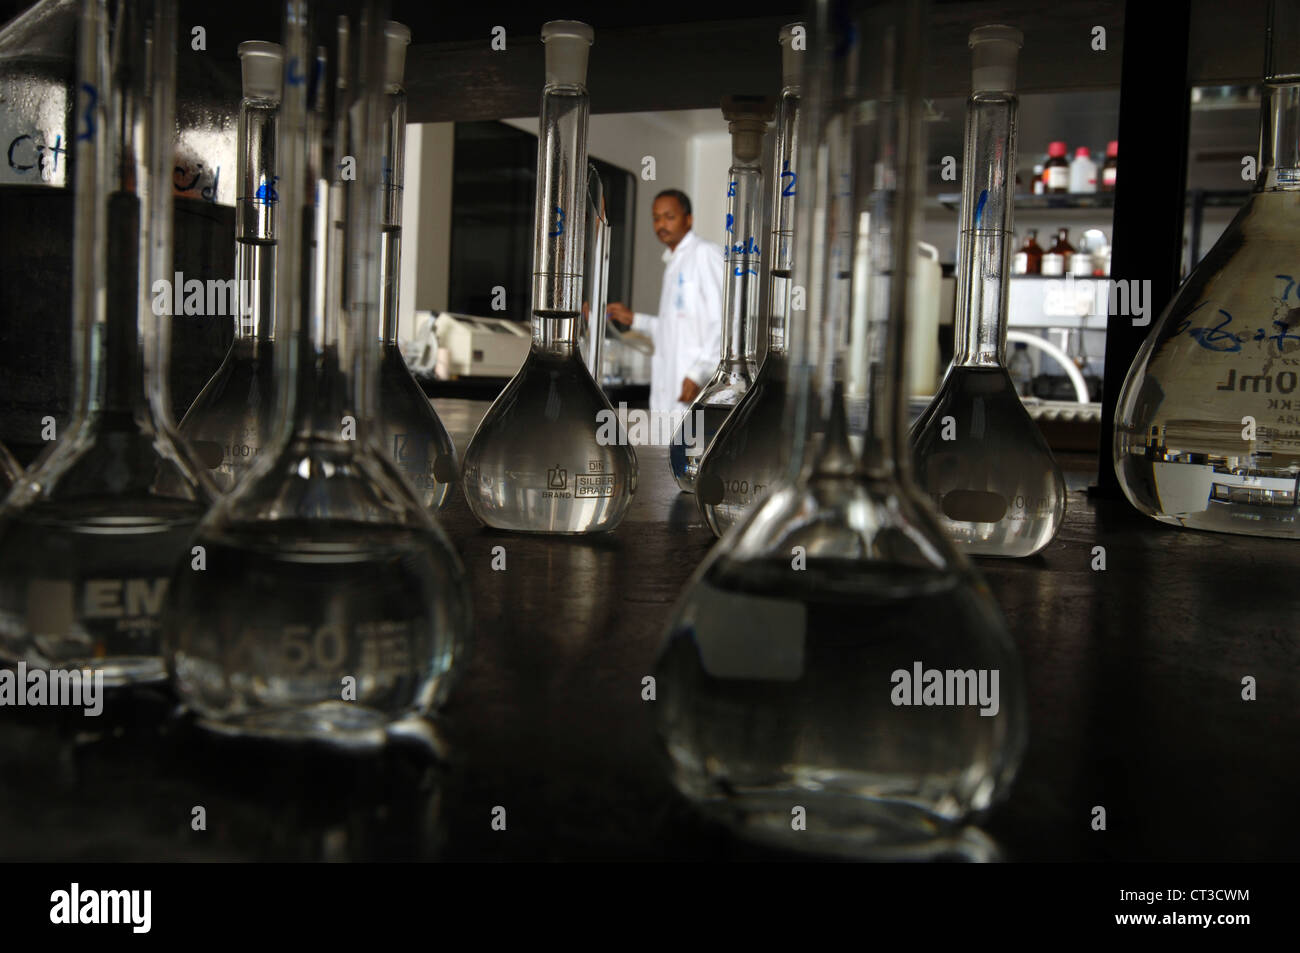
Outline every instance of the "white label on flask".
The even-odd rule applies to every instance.
[[[1012,269],[1012,273],[1016,275],[1023,275],[1028,273],[1028,257],[1026,252],[1018,252],[1013,256]]]
[[[1041,274],[1046,275],[1063,275],[1065,270],[1064,256],[1058,253],[1054,253],[1048,252],[1043,255],[1041,266]]]
[[[1113,188],[1116,183],[1116,175],[1117,169],[1114,167],[1104,168],[1102,173],[1103,184],[1107,187]]]
[[[804,604],[793,600],[747,594],[741,599],[721,595],[707,587],[701,587],[694,615],[695,634],[702,667],[713,678],[779,681],[796,681],[802,677],[804,670],[806,614]]]
[[[1050,189],[1069,189],[1069,184],[1070,174],[1068,166],[1052,166],[1047,168],[1047,187]]]

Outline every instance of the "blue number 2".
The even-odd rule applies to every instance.
[[[784,171],[781,172],[780,177],[784,181],[788,178],[788,182],[784,187],[781,193],[782,197],[792,197],[796,195],[796,190],[797,174],[793,172],[788,171],[789,165],[788,161],[783,164]]]
[[[563,209],[559,207],[555,207],[556,218],[555,225],[556,230],[548,233],[548,237],[558,237],[563,235],[565,228],[564,224],[565,220],[565,213]]]
[[[96,87],[88,83],[83,82],[80,87],[87,96],[88,100],[82,117],[86,128],[78,134],[77,141],[87,141],[93,138],[96,130],[96,125],[94,112],[98,102],[98,93]]]

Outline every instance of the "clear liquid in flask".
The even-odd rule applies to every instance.
[[[702,401],[697,398],[675,429],[669,448],[669,459],[674,477],[683,492],[693,493],[702,460],[717,433],[736,405],[719,399]]]
[[[511,531],[575,534],[613,530],[624,517],[636,489],[637,459],[607,399],[596,385],[575,347],[551,352],[534,345],[521,368],[487,412],[465,452],[462,479],[467,502],[474,515],[488,526]]]
[[[787,368],[785,356],[769,352],[752,385],[724,423],[701,462],[696,485],[697,500],[706,522],[715,535],[721,537],[761,498],[784,473],[784,457]]]
[[[139,497],[44,501],[9,514],[0,523],[0,656],[48,669],[87,669],[103,673],[104,683],[111,686],[160,681],[167,677],[162,657],[163,628],[160,618],[171,572],[206,507],[193,501]]]
[[[932,499],[941,525],[950,539],[969,555],[1019,557],[1032,555],[1052,540],[1063,518],[1067,500],[1064,478],[1038,428],[1021,403],[1012,380],[1004,367],[951,366],[936,396],[912,428],[915,482]]]
[[[1117,477],[1128,498],[1141,512],[1172,525],[1249,535],[1300,537],[1300,401],[1295,400],[1300,364],[1300,302],[1294,265],[1300,246],[1294,223],[1300,215],[1300,191],[1275,191],[1255,194],[1180,290],[1136,356],[1117,406],[1114,451]]]
[[[196,399],[179,426],[180,435],[189,442],[196,456],[208,469],[208,474],[221,492],[228,492],[236,486],[269,443],[274,426],[275,341],[246,339],[235,339],[225,359]]]
[[[352,738],[376,732],[408,713],[426,711],[442,700],[464,628],[463,580],[454,561],[438,558],[446,544],[434,532],[416,527],[335,520],[281,520],[269,525],[231,523],[219,525],[195,540],[206,549],[206,568],[201,573],[182,563],[173,580],[175,602],[186,610],[168,617],[171,671],[184,698],[209,726],[232,733],[291,737],[344,735]]]
[[[973,581],[947,570],[895,568],[853,560],[810,560],[805,571],[793,572],[788,558],[736,561],[723,557],[705,572],[680,606],[656,670],[661,688],[656,708],[675,783],[691,800],[737,824],[751,837],[778,842],[807,837],[801,847],[878,856],[921,856],[992,802],[1016,764],[1023,741],[1022,712],[1000,708],[1018,688],[1018,665],[990,600]],[[919,666],[924,671],[971,673],[969,704],[926,704],[911,682]],[[790,834],[793,807],[805,808],[808,830]],[[937,613],[949,622],[940,628],[931,624]]]

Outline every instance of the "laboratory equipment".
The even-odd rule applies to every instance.
[[[380,419],[389,453],[409,480],[425,506],[437,508],[445,505],[450,487],[460,475],[453,442],[430,401],[409,369],[398,345],[399,282],[406,127],[406,96],[403,85],[406,46],[410,44],[410,29],[392,21],[387,25],[387,70],[385,91],[383,176],[381,196],[381,359],[379,375],[379,401]]]
[[[1067,228],[1060,228],[1052,245],[1043,255],[1041,262],[1041,274],[1045,276],[1062,276],[1068,272],[1075,249],[1069,241]]]
[[[1048,158],[1044,170],[1045,192],[1050,193],[1068,193],[1070,185],[1070,165],[1066,157],[1067,153],[1067,147],[1065,141],[1054,141],[1049,143]]]
[[[728,195],[723,260],[725,278],[721,338],[721,357],[717,368],[692,401],[686,413],[677,424],[669,446],[669,461],[680,490],[694,493],[700,464],[716,433],[752,384],[757,350],[757,309],[759,304],[761,251],[756,238],[761,233],[763,137],[775,110],[770,98],[757,96],[728,96],[723,99],[722,111],[729,124],[733,159],[728,172]],[[715,493],[710,498],[722,502]]]
[[[637,460],[620,420],[587,369],[577,342],[583,294],[583,263],[588,162],[586,143],[589,101],[586,85],[586,63],[594,32],[588,25],[574,21],[549,21],[542,29],[546,58],[546,82],[542,96],[535,215],[532,341],[522,367],[494,402],[479,425],[465,453],[462,482],[469,508],[486,526],[513,531],[576,534],[613,530],[623,519],[636,488]]]
[[[700,463],[696,484],[697,502],[708,526],[719,537],[776,482],[784,470],[786,448],[782,425],[785,408],[788,371],[787,336],[790,319],[795,210],[798,181],[798,128],[801,51],[792,47],[795,28],[807,25],[795,23],[784,26],[778,36],[782,51],[782,89],[778,105],[771,191],[772,218],[769,241],[768,300],[768,348],[753,382],[714,436]]]
[[[473,316],[442,312],[436,317],[435,328],[439,348],[448,351],[448,371],[451,376],[510,376],[518,371],[529,352],[532,336],[517,322],[509,319]]]
[[[468,646],[469,606],[462,565],[431,512],[425,508],[386,451],[382,428],[375,420],[378,366],[381,150],[386,46],[379,2],[366,2],[355,44],[341,44],[349,80],[334,89],[339,98],[332,130],[326,129],[324,109],[310,108],[300,64],[310,61],[308,7],[300,0],[285,3],[285,82],[279,145],[281,215],[277,264],[277,320],[287,347],[277,348],[276,436],[235,490],[221,499],[198,527],[190,551],[174,567],[166,613],[168,667],[181,700],[210,728],[221,732],[371,745],[414,726],[444,700]],[[331,187],[329,210],[319,201],[327,177]],[[321,286],[339,290],[337,297],[320,297]],[[323,94],[326,83],[314,83],[313,95]],[[317,276],[321,267],[340,273]]]
[[[109,686],[163,679],[161,610],[170,570],[215,492],[174,433],[167,379],[171,296],[154,297],[154,282],[171,280],[172,141],[176,27],[175,5],[165,0],[128,0],[115,6],[111,25],[103,3],[85,3],[79,33],[79,115],[82,123],[74,169],[76,210],[72,315],[73,365],[76,371],[72,421],[12,490],[0,511],[0,654],[44,669],[95,669]]]
[[[969,554],[1016,557],[1032,555],[1052,540],[1065,514],[1066,492],[1063,476],[1042,436],[1021,403],[1005,365],[1010,252],[1009,238],[1013,233],[1013,196],[1018,98],[1014,92],[1016,64],[1023,39],[1018,29],[989,25],[972,31],[969,41],[974,52],[973,91],[968,101],[960,232],[955,357],[936,395],[911,430],[917,484],[931,497],[948,537]]]
[[[1013,273],[1018,275],[1041,274],[1042,262],[1044,251],[1037,243],[1037,229],[1029,229],[1024,243],[1019,251],[1014,255],[1012,269]]]
[[[1300,35],[1300,3],[1280,2],[1271,5],[1267,67],[1262,87],[1260,163],[1254,192],[1151,328],[1129,371],[1116,408],[1113,452],[1117,477],[1127,497],[1141,512],[1172,525],[1261,536],[1299,538],[1300,416],[1296,414],[1297,358],[1300,353],[1295,262],[1300,243]],[[1112,313],[1132,313],[1127,284],[1119,281]]]
[[[607,324],[606,316],[610,246],[610,225],[602,181],[594,165],[590,163],[588,173],[588,228],[585,272],[587,279],[585,338],[586,365],[594,380],[603,388],[603,375],[604,342]]]
[[[1098,191],[1097,184],[1097,164],[1091,159],[1090,150],[1086,147],[1077,147],[1074,159],[1070,162],[1070,193],[1094,193]]]
[[[1108,142],[1103,166],[1101,172],[1100,191],[1114,191],[1117,180],[1117,166],[1118,144],[1116,140]]]
[[[807,310],[793,309],[787,423],[791,455],[787,474],[710,552],[678,602],[656,665],[656,718],[675,786],[696,806],[743,833],[794,850],[878,857],[961,855],[962,826],[1005,794],[1024,746],[1025,704],[1015,648],[984,585],[940,531],[927,504],[909,480],[901,413],[902,330],[914,244],[913,213],[922,190],[920,100],[924,3],[875,3],[849,20],[830,19],[832,0],[817,0],[810,14],[802,86],[795,284],[807,288]],[[932,672],[964,672],[998,686],[997,711],[948,696],[925,705],[916,686]],[[850,419],[843,400],[844,349],[866,351],[869,381],[863,415]],[[849,343],[851,309],[864,309],[863,336]]]
[[[221,366],[199,394],[180,423],[179,430],[206,466],[219,490],[227,493],[246,474],[270,437],[274,426],[276,322],[275,318],[278,200],[277,124],[282,92],[283,52],[277,44],[256,40],[240,43],[238,50],[243,72],[243,95],[239,111],[236,222],[235,280],[239,312],[234,317],[235,338]]]

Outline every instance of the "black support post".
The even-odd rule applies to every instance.
[[[1156,319],[1170,301],[1179,283],[1186,179],[1189,108],[1188,58],[1191,0],[1175,0],[1154,4],[1146,0],[1129,0],[1126,4],[1119,122],[1120,166],[1114,205],[1111,276],[1116,281],[1150,281],[1149,324],[1134,327],[1132,315],[1108,315],[1098,481],[1093,493],[1104,496],[1120,496],[1113,460],[1113,424],[1120,390],[1136,353]]]

